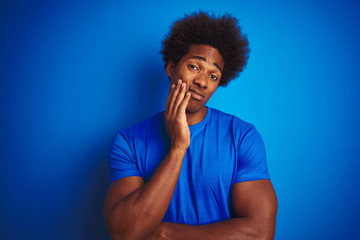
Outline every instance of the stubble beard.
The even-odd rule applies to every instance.
[[[194,114],[199,113],[204,110],[205,110],[206,106],[204,105],[207,103],[203,104],[197,106],[197,104],[195,105],[196,104],[191,104],[191,101],[197,101],[195,100],[190,99],[189,103],[186,109],[186,113],[189,114]]]

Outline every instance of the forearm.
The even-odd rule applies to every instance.
[[[141,187],[118,202],[113,206],[110,212],[110,223],[113,225],[110,227],[116,231],[114,235],[120,238],[143,239],[154,231],[161,222],[169,205],[178,180],[185,151],[170,150],[149,181]]]
[[[220,239],[225,240],[230,240],[234,239],[241,240],[250,240],[269,239],[269,240],[274,238],[274,231],[269,232],[262,229],[256,221],[250,218],[244,217],[240,218],[234,218],[220,222],[210,224],[202,225],[190,225],[173,223],[169,223],[165,222],[160,225],[153,234],[148,240],[152,239],[165,240],[180,240],[184,239],[191,240],[199,240],[203,239],[212,240],[212,239],[216,240]]]
[[[144,184],[144,182],[138,179],[134,181],[128,179],[124,180],[124,185],[119,182],[119,188],[111,191],[112,195],[109,199],[106,210],[104,214],[113,239],[144,239],[153,233],[160,224],[166,212],[171,200],[178,181],[184,156],[190,144],[190,132],[187,121],[186,112],[186,107],[190,99],[190,93],[186,94],[186,84],[179,79],[177,85],[172,84],[166,104],[166,109],[164,113],[164,119],[171,146],[169,151],[148,182]]]

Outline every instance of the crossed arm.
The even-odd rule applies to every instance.
[[[155,239],[190,239],[242,239],[246,240],[261,239],[274,239],[277,208],[277,199],[270,180],[263,180],[238,183],[233,186],[232,197],[235,218],[216,223],[204,225],[191,225],[161,222],[162,218],[166,211],[167,206],[160,206],[161,197],[155,195],[149,202],[153,201],[158,202],[159,206],[155,206],[145,209],[149,206],[140,205],[141,199],[137,199],[131,195],[140,196],[137,192],[141,192],[145,185],[141,177],[130,177],[116,181],[111,185],[106,202],[104,212],[111,235],[115,239],[146,239],[150,240]],[[119,204],[110,211],[111,206],[116,205],[118,194],[126,195],[126,191],[133,192],[120,200]],[[164,207],[163,212],[151,212],[159,207]],[[160,192],[164,192],[163,188]]]
[[[190,97],[186,92],[186,86],[180,83],[171,87],[166,105],[166,110],[164,114],[167,131],[171,142],[170,150],[149,181],[145,183],[141,177],[129,177],[118,180],[111,184],[104,206],[104,215],[108,228],[113,239],[245,239],[274,239],[277,206],[276,195],[270,180],[262,180],[238,183],[234,184],[232,191],[232,198],[234,218],[216,223],[198,226],[161,222],[169,205],[177,183],[185,153],[190,144],[190,134],[186,119],[185,110]]]

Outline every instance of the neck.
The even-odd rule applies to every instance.
[[[194,113],[186,112],[187,121],[189,126],[194,125],[202,121],[206,116],[208,109],[207,107],[203,107],[203,108],[199,110],[200,111]]]

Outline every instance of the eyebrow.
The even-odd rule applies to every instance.
[[[194,59],[198,59],[206,62],[206,58],[199,56],[193,56],[190,58]],[[213,63],[213,65],[219,69],[222,74],[223,71],[220,66],[216,63]]]

